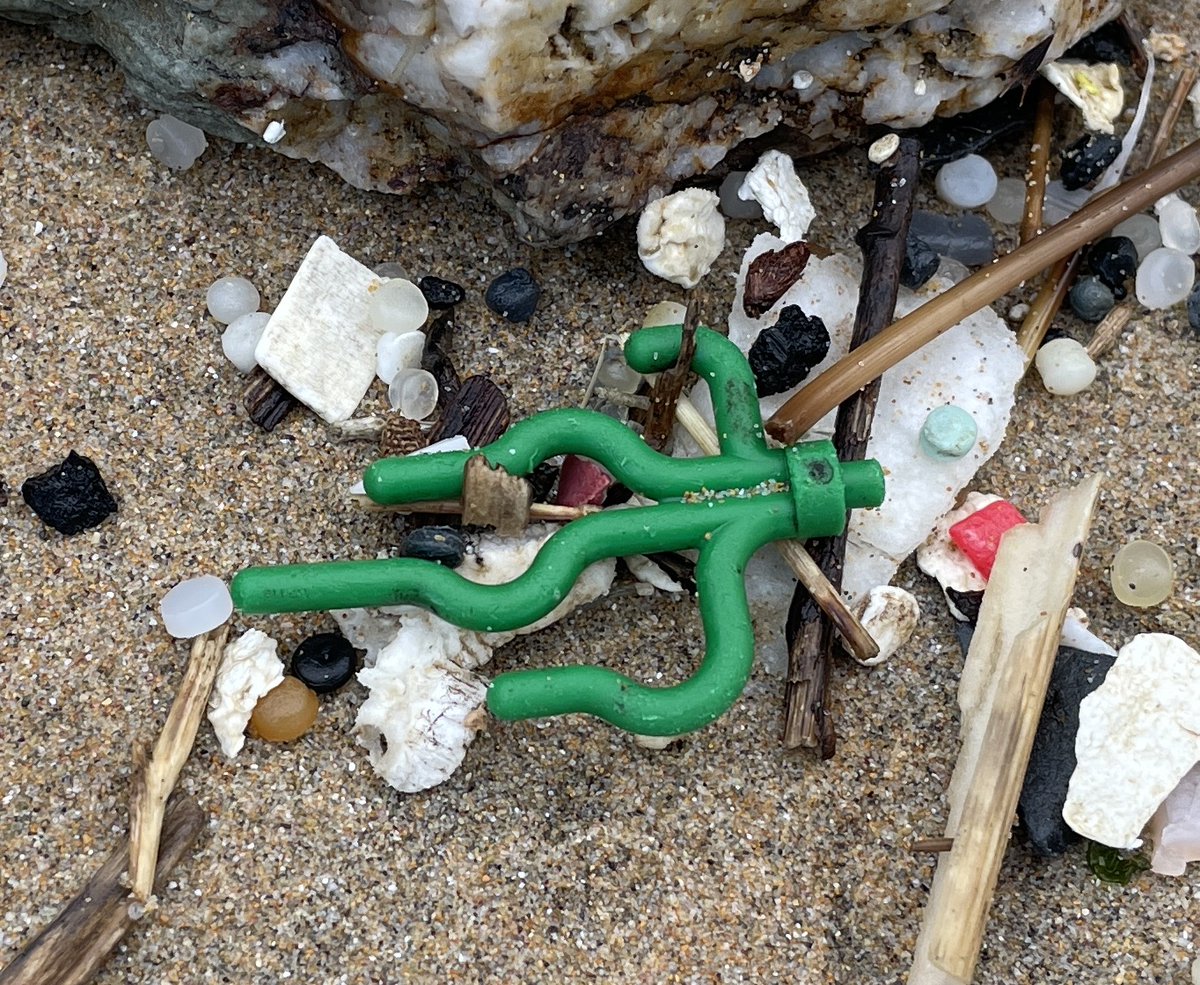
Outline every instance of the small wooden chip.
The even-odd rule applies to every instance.
[[[491,468],[483,456],[479,455],[468,460],[464,470],[462,522],[466,525],[492,526],[500,536],[516,536],[525,529],[529,521],[532,493],[529,483],[523,478],[511,475],[501,467]]]
[[[243,402],[251,420],[265,431],[270,432],[281,422],[298,402],[292,395],[262,369],[256,368],[243,397]]]
[[[428,445],[461,433],[472,448],[482,447],[499,438],[509,426],[510,420],[507,398],[501,389],[487,376],[473,376],[464,382],[445,407],[440,418],[433,427],[428,437]]]

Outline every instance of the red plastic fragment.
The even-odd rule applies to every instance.
[[[954,544],[958,546],[982,575],[986,578],[990,575],[1003,534],[1014,526],[1027,522],[1023,516],[1011,503],[1001,500],[982,508],[949,528],[949,535]]]
[[[613,477],[604,469],[592,460],[574,455],[566,455],[560,471],[555,503],[564,506],[603,505],[607,491],[614,482]]]

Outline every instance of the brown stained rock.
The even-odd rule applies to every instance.
[[[812,253],[805,242],[795,242],[776,250],[762,253],[752,261],[747,272],[743,301],[743,306],[748,318],[758,318],[768,311],[800,277]]]

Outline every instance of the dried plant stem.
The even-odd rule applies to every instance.
[[[1159,162],[1167,151],[1181,112],[1189,94],[1197,78],[1197,70],[1193,65],[1183,67],[1151,143],[1147,156],[1147,167],[1151,166]]]
[[[151,753],[145,743],[135,743],[130,816],[129,874],[132,898],[145,904],[152,894],[165,806],[191,750],[205,709],[229,631],[227,622],[219,628],[194,638],[188,665],[162,731]]]
[[[129,845],[125,842],[112,852],[101,867],[49,925],[27,944],[0,974],[0,985],[84,985],[97,972],[126,933],[137,924],[138,909],[131,905],[127,889],[122,883],[129,856]],[[181,795],[172,799],[166,809],[157,858],[155,884],[160,891],[167,876],[190,850],[205,825],[206,815],[191,798]]]
[[[1113,308],[1095,328],[1093,335],[1086,348],[1088,354],[1094,361],[1113,347],[1123,332],[1133,313],[1133,302],[1128,300]]]
[[[940,853],[949,851],[953,848],[954,838],[938,837],[940,838],[932,838],[920,839],[914,842],[910,848],[913,853],[929,852]]]
[[[1077,251],[1068,258],[1060,259],[1052,266],[1019,329],[1017,335],[1017,341],[1024,353],[1026,369],[1030,365],[1047,332],[1069,291],[1082,260],[1082,251]]]
[[[838,630],[848,651],[857,661],[864,662],[878,655],[878,645],[845,603],[837,588],[832,585],[819,566],[800,541],[792,540],[777,542],[776,547],[799,581]],[[712,428],[686,396],[680,396],[676,410],[676,418],[706,455],[716,455],[720,453],[717,437]]]
[[[830,410],[871,381],[975,311],[992,302],[1048,266],[1107,232],[1130,214],[1143,210],[1159,198],[1200,176],[1200,141],[1196,141],[1152,168],[1096,197],[1072,216],[1001,259],[980,270],[895,323],[859,349],[847,355],[788,401],[767,423],[768,432],[787,444],[799,439]]]
[[[429,513],[443,515],[460,515],[464,512],[462,500],[449,500],[427,501],[387,505],[376,504],[364,494],[353,493],[350,498],[365,510],[371,512],[408,514],[409,513]],[[601,510],[600,506],[567,506],[534,502],[529,506],[529,520],[535,522],[568,522]]]
[[[902,138],[892,156],[882,164],[875,183],[871,217],[855,236],[864,256],[861,283],[850,347],[851,355],[890,324],[894,315],[919,173],[920,143],[912,138]],[[802,585],[795,589],[787,618],[786,635],[790,651],[785,697],[783,741],[784,749],[817,748],[823,760],[832,757],[836,746],[834,723],[829,708],[830,673],[835,642],[834,628]],[[853,461],[865,458],[881,381],[878,376],[839,406],[833,442],[840,460]],[[840,591],[845,558],[846,534],[811,541],[807,547],[832,587]]]
[[[1019,230],[1019,242],[1024,245],[1041,232],[1050,149],[1053,135],[1055,89],[1044,78],[1037,82],[1038,92],[1035,120],[1025,178],[1025,196],[1024,211]]]

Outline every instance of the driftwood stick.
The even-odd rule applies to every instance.
[[[190,754],[220,662],[229,630],[228,623],[194,639],[188,665],[162,731],[151,753],[145,743],[135,743],[133,782],[130,807],[129,874],[132,897],[144,904],[150,899],[155,879],[155,868],[166,803]]]
[[[829,581],[820,567],[799,540],[779,541],[775,546],[798,580],[841,634],[844,644],[853,657],[860,662],[868,661],[878,655],[878,645],[849,608],[837,589]],[[705,455],[716,455],[720,453],[717,435],[687,396],[681,396],[677,404],[676,417],[679,423],[690,435]]]
[[[966,985],[972,980],[992,899],[1060,639],[1062,623],[1072,595],[1099,488],[1099,477],[1091,477],[1056,497],[1042,513],[1038,523],[1022,524],[1004,534],[984,596],[976,629],[963,667],[958,694],[961,716],[962,745],[949,786],[946,836],[954,841],[938,861],[908,981],[909,985]]]
[[[855,236],[864,254],[861,284],[849,355],[892,323],[919,174],[919,141],[903,137],[893,155],[884,162],[876,179],[871,219]],[[828,708],[831,663],[835,639],[833,623],[823,617],[807,590],[797,585],[788,614],[786,632],[789,648],[789,667],[786,687],[783,744],[786,749],[817,748],[823,760],[832,757],[836,746],[833,720]],[[839,458],[845,461],[865,458],[881,381],[877,377],[839,406],[834,441]],[[807,546],[834,590],[840,592],[847,540],[844,534],[812,541]]]
[[[1026,370],[1032,362],[1047,332],[1069,291],[1083,258],[1083,251],[1079,250],[1069,257],[1056,261],[1049,271],[1017,333],[1017,342],[1024,352]]]
[[[1150,169],[1095,197],[1076,213],[1004,257],[978,271],[893,324],[855,352],[850,353],[794,396],[767,423],[767,431],[780,441],[790,443],[800,439],[825,414],[855,392],[973,312],[996,300],[1030,277],[1107,232],[1131,214],[1144,209],[1163,196],[1200,176],[1200,139]]]
[[[127,839],[108,858],[82,889],[47,927],[32,939],[0,975],[0,985],[83,985],[99,970],[123,936],[136,924],[141,905],[131,900],[122,881],[130,854]],[[182,795],[172,799],[166,810],[156,864],[156,887],[160,892],[167,876],[189,851],[205,825],[205,814],[192,798]]]
[[[1050,151],[1053,135],[1055,89],[1045,79],[1040,79],[1037,84],[1038,99],[1025,179],[1025,196],[1024,211],[1019,230],[1019,242],[1024,244],[1038,235],[1042,229],[1045,192]]]

